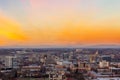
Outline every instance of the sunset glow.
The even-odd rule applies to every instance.
[[[77,45],[79,46],[84,45],[91,44],[89,45],[96,44],[120,44],[120,0],[1,0],[0,3],[0,46],[16,46],[14,45],[21,46],[48,46],[46,45],[53,46],[67,46],[72,45],[73,47]]]

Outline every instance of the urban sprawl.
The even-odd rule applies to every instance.
[[[120,80],[120,49],[112,48],[40,48],[42,49],[34,48],[13,48],[11,49],[0,49],[0,80]]]

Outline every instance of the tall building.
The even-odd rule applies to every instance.
[[[15,56],[5,56],[5,58],[4,63],[6,68],[18,68],[19,67],[19,63],[17,57]]]
[[[14,67],[13,66],[13,56],[5,56],[5,67],[10,68]]]
[[[90,55],[90,63],[94,63],[99,61],[99,52],[97,51],[94,53],[96,54]]]

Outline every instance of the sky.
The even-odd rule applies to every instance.
[[[107,45],[112,44],[119,45],[120,43],[120,0],[0,0],[0,46],[6,46],[6,47],[10,46],[19,47],[17,46],[26,47],[37,47],[35,46],[41,47],[66,46],[70,46],[74,47],[75,46],[96,45],[100,45],[102,44]]]

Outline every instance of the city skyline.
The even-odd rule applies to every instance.
[[[37,47],[59,46],[63,46],[61,47],[67,46],[69,47],[80,46],[101,45],[117,45],[119,48],[120,42],[120,14],[120,10],[119,12],[120,6],[120,1],[118,0],[89,0],[39,0],[1,0],[0,3],[0,46],[11,47],[19,46],[24,47],[34,47],[39,46]]]

